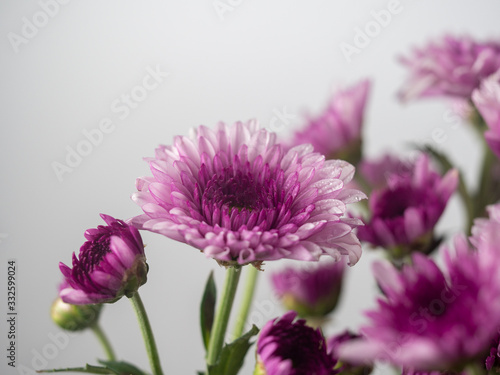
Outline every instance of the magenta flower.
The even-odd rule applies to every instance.
[[[331,337],[327,341],[327,349],[332,357],[338,360],[339,356],[338,351],[342,344],[356,340],[361,338],[361,336],[347,330]],[[372,366],[360,366],[346,362],[343,362],[339,362],[336,367],[340,374],[351,375],[366,375],[372,373]]]
[[[406,255],[410,252],[416,250],[426,252],[430,251],[429,247],[434,243],[433,230],[444,210],[448,200],[458,185],[458,174],[457,170],[451,170],[443,177],[431,169],[429,158],[423,153],[413,165],[410,173],[394,174],[388,175],[387,187],[375,191],[370,195],[369,205],[371,217],[364,227],[359,228],[358,235],[361,240],[368,242],[375,246],[379,246],[391,250],[396,257]]]
[[[388,181],[392,175],[401,176],[411,176],[413,169],[413,165],[409,162],[393,155],[389,154],[385,154],[381,157],[376,159],[369,159],[365,158],[358,164],[358,172],[371,189],[378,189],[387,187]]]
[[[333,375],[339,372],[334,369],[337,361],[328,353],[325,339],[320,329],[314,329],[306,325],[304,320],[295,320],[297,312],[291,311],[279,318],[269,321],[261,330],[257,343],[257,363],[254,375]]]
[[[442,272],[432,260],[419,253],[413,255],[413,265],[404,265],[401,271],[386,263],[376,263],[375,276],[385,296],[379,299],[377,308],[367,313],[371,324],[361,329],[364,339],[343,344],[339,350],[340,359],[360,363],[367,361],[384,360],[403,367],[420,371],[428,370],[459,371],[468,363],[475,361],[488,351],[500,325],[500,275],[497,271],[499,266],[497,251],[484,249],[472,250],[464,237],[458,236],[455,240],[456,255],[452,258],[450,250],[446,250],[445,257],[446,272]]]
[[[87,304],[108,303],[114,302],[124,295],[128,297],[132,296],[140,286],[146,282],[147,268],[143,242],[137,229],[108,215],[101,214],[101,218],[106,222],[107,226],[99,226],[94,229],[88,229],[85,233],[86,242],[81,246],[78,258],[73,252],[72,263],[72,269],[60,262],[59,267],[65,278],[66,283],[59,293],[62,300],[67,303],[77,305]]]
[[[489,146],[495,155],[500,158],[500,70],[493,75],[482,81],[480,88],[474,91],[472,95],[472,100],[475,106],[483,118],[488,128],[484,135]]]
[[[287,310],[294,310],[302,317],[323,317],[332,311],[336,306],[338,302],[341,290],[345,265],[343,261],[336,262],[322,261],[307,268],[295,268],[289,267],[280,272],[271,275],[272,280],[272,284],[276,293],[281,300]]]
[[[156,157],[148,159],[153,177],[138,178],[137,185],[138,192],[132,197],[142,208],[145,214],[133,218],[131,222],[139,228],[152,231],[191,245],[225,265],[256,263],[284,258],[304,260],[318,260],[321,255],[327,254],[338,260],[342,254],[348,255],[350,264],[355,264],[361,255],[361,245],[352,230],[362,222],[346,217],[346,205],[366,197],[362,192],[344,187],[353,177],[354,167],[341,160],[325,160],[324,156],[313,152],[311,145],[301,145],[284,152],[280,144],[275,143],[276,135],[258,127],[257,122],[251,121],[245,124],[239,122],[231,126],[220,123],[215,131],[203,126],[196,129],[190,138],[179,136],[175,138],[173,146],[160,146],[156,151]]]
[[[344,159],[355,164],[359,161],[361,150],[361,130],[363,122],[365,107],[370,86],[370,81],[364,80],[357,84],[344,90],[338,91],[331,99],[327,107],[319,116],[315,117],[309,118],[305,127],[301,130],[296,132],[293,139],[293,145],[299,145],[305,143],[309,143],[313,145],[315,151],[325,155],[327,159]]]
[[[413,55],[401,59],[402,63],[410,69],[410,77],[400,93],[401,99],[408,100],[416,98],[435,96],[447,96],[470,100],[473,90],[477,88],[482,80],[500,69],[500,43],[491,41],[480,43],[468,37],[460,37],[446,36],[434,42],[430,42],[425,48],[415,49]]]

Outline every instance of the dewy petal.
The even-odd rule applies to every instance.
[[[259,128],[256,121],[228,126],[220,122],[215,132],[203,127],[193,130],[191,138],[175,138],[174,145],[168,151],[171,155],[174,168],[162,164],[170,156],[166,156],[167,149],[160,148],[155,159],[148,159],[154,176],[142,178],[138,188],[141,196],[136,199],[146,215],[141,215],[130,220],[136,227],[159,233],[194,246],[210,257],[228,264],[244,264],[284,258],[307,260],[315,260],[326,254],[338,259],[341,253],[350,253],[353,262],[359,258],[361,248],[352,231],[360,222],[345,220],[348,204],[363,198],[365,194],[353,189],[346,189],[344,184],[352,179],[354,168],[351,164],[337,160],[326,161],[323,155],[314,152],[311,145],[299,145],[285,152],[284,147],[276,142],[276,135]],[[328,243],[320,241],[329,235],[339,222],[346,233],[331,238]],[[199,161],[189,162],[187,156],[200,155]],[[155,172],[153,166],[162,168],[161,173]]]

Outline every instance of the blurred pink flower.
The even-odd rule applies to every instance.
[[[371,323],[360,330],[366,338],[344,344],[339,348],[339,358],[356,363],[371,362],[375,360],[386,360],[393,364],[420,371],[427,370],[444,370],[455,369],[475,361],[489,350],[500,326],[500,279],[498,255],[498,249],[471,249],[464,236],[457,236],[455,240],[455,256],[450,249],[445,249],[445,264],[446,272],[441,271],[434,261],[419,253],[413,254],[411,265],[406,265],[399,271],[393,266],[387,263],[376,263],[374,268],[376,280],[385,294],[378,301],[378,307],[367,313]]]
[[[369,201],[371,216],[366,222],[365,226],[358,228],[358,235],[361,240],[389,250],[397,249],[398,256],[404,256],[414,250],[427,252],[427,248],[433,241],[433,230],[444,210],[450,197],[457,187],[458,181],[458,171],[452,170],[442,177],[431,168],[429,157],[422,153],[412,166],[400,169],[400,173],[396,172],[387,173],[387,186],[381,188],[372,192]]]
[[[488,128],[484,134],[486,140],[489,146],[495,155],[500,158],[500,70],[493,75],[482,81],[481,86],[472,93],[472,101],[483,118]]]
[[[305,268],[296,268],[288,267],[281,271],[271,274],[272,284],[276,293],[281,300],[287,310],[295,310],[302,317],[323,317],[332,311],[337,305],[341,291],[343,278],[345,267],[345,261],[334,262],[328,261],[322,261],[309,267]]]
[[[429,43],[425,47],[415,49],[412,55],[401,58],[401,62],[409,68],[410,76],[399,94],[403,100],[434,96],[447,96],[470,100],[473,90],[477,88],[482,80],[500,69],[500,43],[495,41],[485,42],[478,42],[467,36],[457,37],[448,35]]]
[[[328,104],[326,108],[319,116],[309,118],[307,124],[300,130],[295,133],[292,144],[297,145],[305,143],[309,143],[313,145],[315,151],[325,155],[327,159],[342,159],[354,164],[359,161],[361,149],[361,130],[363,122],[365,107],[371,84],[369,80],[365,80],[353,86],[335,93]]]

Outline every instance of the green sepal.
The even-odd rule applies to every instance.
[[[123,375],[147,375],[147,373],[140,370],[132,364],[126,362],[120,361],[109,361],[99,360],[98,362],[105,366],[103,367],[86,364],[85,367],[65,368],[59,369],[39,370],[38,373],[50,373],[71,372],[75,372],[93,374],[100,374]]]
[[[253,342],[249,342],[251,338],[259,333],[259,330],[254,324],[249,331],[231,343],[224,346],[216,364],[208,367],[208,375],[236,375],[242,367],[246,355]]]
[[[215,313],[216,297],[216,287],[212,271],[209,276],[205,286],[205,288],[200,307],[200,323],[203,343],[206,351],[209,344],[211,332],[214,320]]]

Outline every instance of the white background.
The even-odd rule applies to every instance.
[[[61,278],[57,262],[70,263],[71,253],[81,246],[85,229],[101,224],[99,212],[125,219],[142,212],[130,199],[136,177],[150,174],[142,157],[151,156],[159,143],[169,144],[175,134],[187,134],[190,127],[257,118],[266,128],[277,111],[285,109],[297,119],[277,128],[282,136],[300,124],[304,111],[318,112],[336,87],[350,85],[368,76],[373,82],[365,123],[365,154],[373,156],[389,149],[407,151],[409,142],[429,141],[438,127],[445,136],[441,146],[467,174],[468,182],[475,180],[479,153],[477,140],[469,129],[445,119],[450,104],[442,100],[424,101],[403,105],[394,97],[406,74],[396,57],[445,33],[468,34],[479,39],[500,37],[498,19],[500,3],[494,0],[401,1],[402,10],[348,63],[338,44],[353,42],[356,27],[363,28],[373,19],[371,12],[387,8],[388,1],[232,1],[231,10],[219,16],[211,1],[72,1],[61,6],[36,32],[15,48],[9,40],[9,32],[23,37],[24,19],[44,23],[41,2],[4,0],[0,4],[0,173],[0,285],[5,286],[7,259],[16,258],[18,267],[17,365],[27,373],[35,366],[60,367],[93,363],[104,354],[91,333],[74,335],[54,354],[50,336],[61,332],[50,320],[49,309]],[[153,325],[166,374],[192,374],[203,368],[203,354],[198,325],[198,305],[209,270],[215,270],[219,287],[224,272],[214,262],[188,246],[151,233],[143,233],[150,267],[149,282],[140,289]],[[366,249],[360,262],[350,271],[341,306],[326,333],[357,327],[364,320],[361,310],[374,304],[375,289],[370,273],[370,263],[382,255]],[[125,299],[104,309],[101,320],[120,358],[149,369],[141,337],[129,302]],[[85,138],[81,131],[95,129],[104,118],[112,119],[113,129],[77,166],[59,180],[53,169],[53,162],[65,164],[68,146],[73,149]],[[148,67],[171,73],[123,120],[111,109],[114,102],[141,84]],[[258,326],[283,312],[269,291],[268,272],[283,266],[283,262],[269,263],[258,284],[257,299],[264,301],[252,316]],[[18,374],[6,366],[6,289],[0,289],[0,373]],[[444,232],[459,231],[461,210],[455,199],[440,225]],[[244,374],[252,373],[253,354],[249,354]]]

